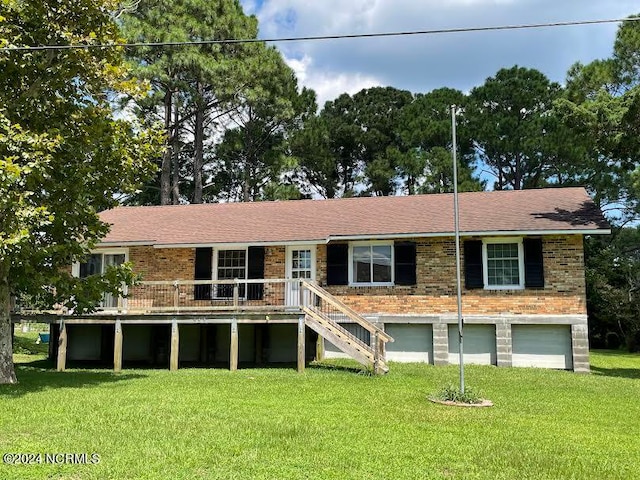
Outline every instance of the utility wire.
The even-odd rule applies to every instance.
[[[261,39],[236,39],[166,42],[121,43],[103,44],[40,45],[36,46],[10,46],[0,48],[0,52],[15,52],[33,51],[87,49],[106,48],[127,48],[148,47],[152,48],[163,47],[197,46],[223,44],[264,43],[294,42],[365,38],[374,38],[408,36],[443,34],[450,34],[477,32],[532,29],[558,27],[604,24],[640,21],[640,16],[618,19],[608,19],[525,24],[508,25],[496,26],[455,28],[375,33],[289,37]]]

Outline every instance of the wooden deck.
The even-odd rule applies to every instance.
[[[76,314],[62,309],[43,312],[22,308],[11,315],[13,323],[38,322],[51,324],[51,341],[56,348],[50,352],[57,358],[57,369],[62,372],[66,368],[68,344],[68,325],[113,325],[113,367],[116,372],[123,369],[123,325],[171,325],[169,370],[178,370],[180,350],[180,325],[230,325],[229,346],[229,365],[231,370],[237,370],[239,361],[238,325],[297,324],[297,371],[304,372],[307,328],[311,329],[363,364],[372,367],[377,374],[387,371],[383,344],[394,339],[315,284],[302,280],[261,280],[143,282],[131,288],[125,298],[105,298],[97,311],[89,314]],[[317,342],[315,358],[323,359],[321,342]],[[344,324],[353,324],[357,329],[356,334],[344,328]]]

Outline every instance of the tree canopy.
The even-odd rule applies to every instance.
[[[453,171],[451,164],[451,117],[450,108],[453,103],[463,104],[465,97],[461,92],[450,89],[441,89],[425,94],[414,95],[409,92],[389,87],[376,87],[360,91],[352,96],[345,94],[326,104],[318,116],[307,123],[305,128],[294,137],[293,152],[300,160],[300,168],[311,192],[318,192],[324,197],[364,195],[388,195],[445,192],[452,191]],[[473,158],[469,139],[462,141],[463,155],[460,160],[461,191],[481,190],[484,186],[474,175],[472,170]]]
[[[84,257],[107,231],[109,226],[99,220],[98,212],[117,205],[116,194],[132,194],[154,169],[150,160],[158,151],[157,135],[152,131],[114,117],[111,100],[123,92],[136,94],[136,83],[123,80],[126,69],[120,48],[13,52],[5,51],[0,56],[0,383],[14,382],[9,311],[11,297],[28,294],[40,298],[44,305],[63,304],[76,309],[89,308],[104,290],[118,291],[123,280],[131,280],[126,268],[112,270],[106,277],[72,278],[67,266]],[[24,2],[10,0],[2,3],[0,14],[0,46],[15,45],[117,43],[120,39],[113,15],[118,5],[114,1],[102,0]]]
[[[293,166],[285,140],[291,130],[297,128],[306,116],[316,110],[314,94],[307,90],[299,91],[295,76],[276,49],[259,43],[241,44],[204,45],[161,49],[144,47],[132,51],[133,74],[149,81],[152,87],[143,101],[137,102],[135,110],[146,123],[161,119],[165,128],[166,151],[160,163],[159,174],[133,202],[140,203],[172,203],[229,200],[254,200],[268,198],[273,186],[281,183],[281,176]],[[157,2],[142,0],[123,19],[124,33],[131,42],[196,41],[206,39],[256,38],[258,30],[256,17],[245,15],[238,0],[185,0]],[[286,190],[295,196],[296,188]]]

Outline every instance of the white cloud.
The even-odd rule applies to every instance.
[[[255,14],[259,7],[258,1],[254,0],[242,0],[242,4],[244,12],[248,15],[250,15]]]
[[[501,68],[517,65],[538,69],[555,81],[563,81],[568,67],[576,61],[587,62],[610,55],[617,25],[605,25],[478,33],[449,34],[386,38],[296,42],[277,45],[299,74],[300,83],[317,90],[320,98],[330,99],[343,92],[375,85],[389,85],[421,93],[444,86],[468,90],[493,75]],[[624,17],[640,10],[637,0],[451,0],[315,0],[243,0],[243,4],[258,16],[260,23],[260,36],[264,38],[401,31],[598,19]]]
[[[324,71],[313,67],[313,61],[309,56],[305,56],[301,59],[290,59],[285,57],[285,61],[295,72],[300,84],[312,89],[316,92],[318,105],[321,109],[326,101],[334,99],[343,93],[353,94],[358,92],[363,89],[383,85],[380,81],[374,77],[358,73],[347,73]]]

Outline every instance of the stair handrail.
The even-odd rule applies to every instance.
[[[303,306],[302,311],[307,315],[312,315],[316,317],[316,318],[320,318],[329,323],[335,328],[339,329],[342,334],[348,337],[353,341],[357,343],[362,347],[371,350],[372,346],[368,344],[362,339],[353,333],[346,329],[324,312],[317,309],[317,307],[307,306]]]
[[[307,318],[311,317],[316,321],[321,320],[327,322],[330,326],[349,338],[352,343],[350,347],[357,345],[360,350],[356,349],[359,355],[363,355],[368,361],[363,361],[355,356],[347,350],[343,349],[344,352],[350,355],[359,362],[373,367],[373,371],[377,374],[389,372],[386,364],[385,353],[385,340],[381,338],[377,332],[371,333],[370,345],[369,345],[343,327],[324,312],[315,307],[307,306],[302,306],[302,311],[306,314]],[[337,347],[342,349],[337,342]]]
[[[385,342],[394,342],[393,338],[381,329],[370,322],[342,302],[337,299],[331,294],[315,283],[301,279],[301,286],[306,289],[325,300],[335,308],[339,310],[353,321],[357,323],[381,340]]]

